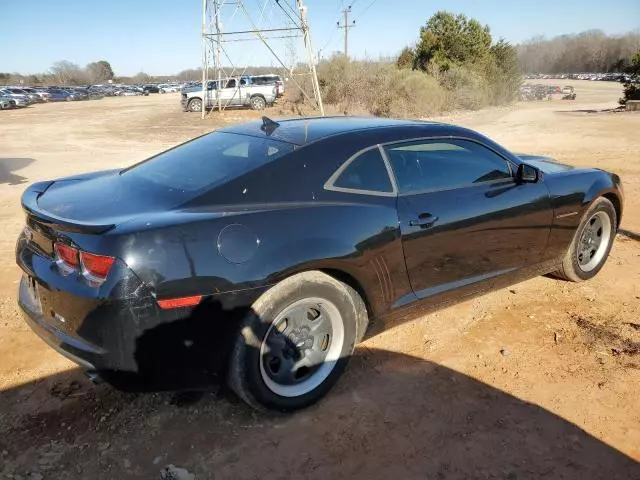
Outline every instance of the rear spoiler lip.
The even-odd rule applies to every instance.
[[[23,210],[29,215],[33,216],[39,222],[56,229],[70,232],[100,234],[105,232],[114,228],[116,224],[103,224],[73,221],[47,212],[39,208],[37,204],[38,198],[45,193],[48,188],[56,182],[48,181],[46,182],[40,182],[32,185],[23,193],[21,202]]]

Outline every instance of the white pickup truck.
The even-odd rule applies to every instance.
[[[209,108],[218,106],[218,97],[220,100],[220,104],[224,107],[250,106],[253,110],[261,110],[273,104],[277,98],[278,88],[273,85],[254,85],[250,77],[232,77],[222,80],[223,88],[218,88],[217,81],[208,81],[206,92],[200,85],[190,88],[183,89],[181,93],[181,104],[184,111],[201,112],[203,103]]]

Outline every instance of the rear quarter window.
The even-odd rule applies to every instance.
[[[337,171],[329,182],[329,189],[344,191],[350,191],[354,193],[376,193],[389,194],[393,193],[393,186],[385,163],[378,148],[374,147],[361,153],[354,158],[349,160]]]

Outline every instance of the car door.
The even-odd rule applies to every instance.
[[[227,81],[225,87],[221,89],[220,94],[221,98],[221,102],[223,106],[232,106],[238,104],[239,98],[240,93],[238,84],[236,80],[232,78]]]
[[[395,175],[399,194],[397,205],[406,265],[414,293],[421,298],[493,278],[539,262],[542,258],[552,222],[552,211],[548,188],[543,182],[519,184],[515,181],[515,165],[487,146],[470,139],[455,139],[450,138],[419,140],[387,145],[384,149]]]
[[[209,109],[217,105],[217,94],[218,96],[217,82],[213,81],[207,81],[207,88],[205,93],[206,97],[206,104]]]

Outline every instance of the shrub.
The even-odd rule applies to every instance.
[[[345,113],[366,113],[382,117],[401,116],[424,116],[436,114],[448,109],[451,103],[448,92],[431,76],[419,71],[401,70],[391,64],[367,61],[349,61],[343,56],[334,56],[330,60],[322,62],[317,70],[324,102]]]
[[[628,76],[626,80],[623,83],[623,98],[621,98],[619,102],[621,105],[625,105],[628,100],[640,100],[640,50],[638,50],[631,60],[631,63],[625,70]]]

